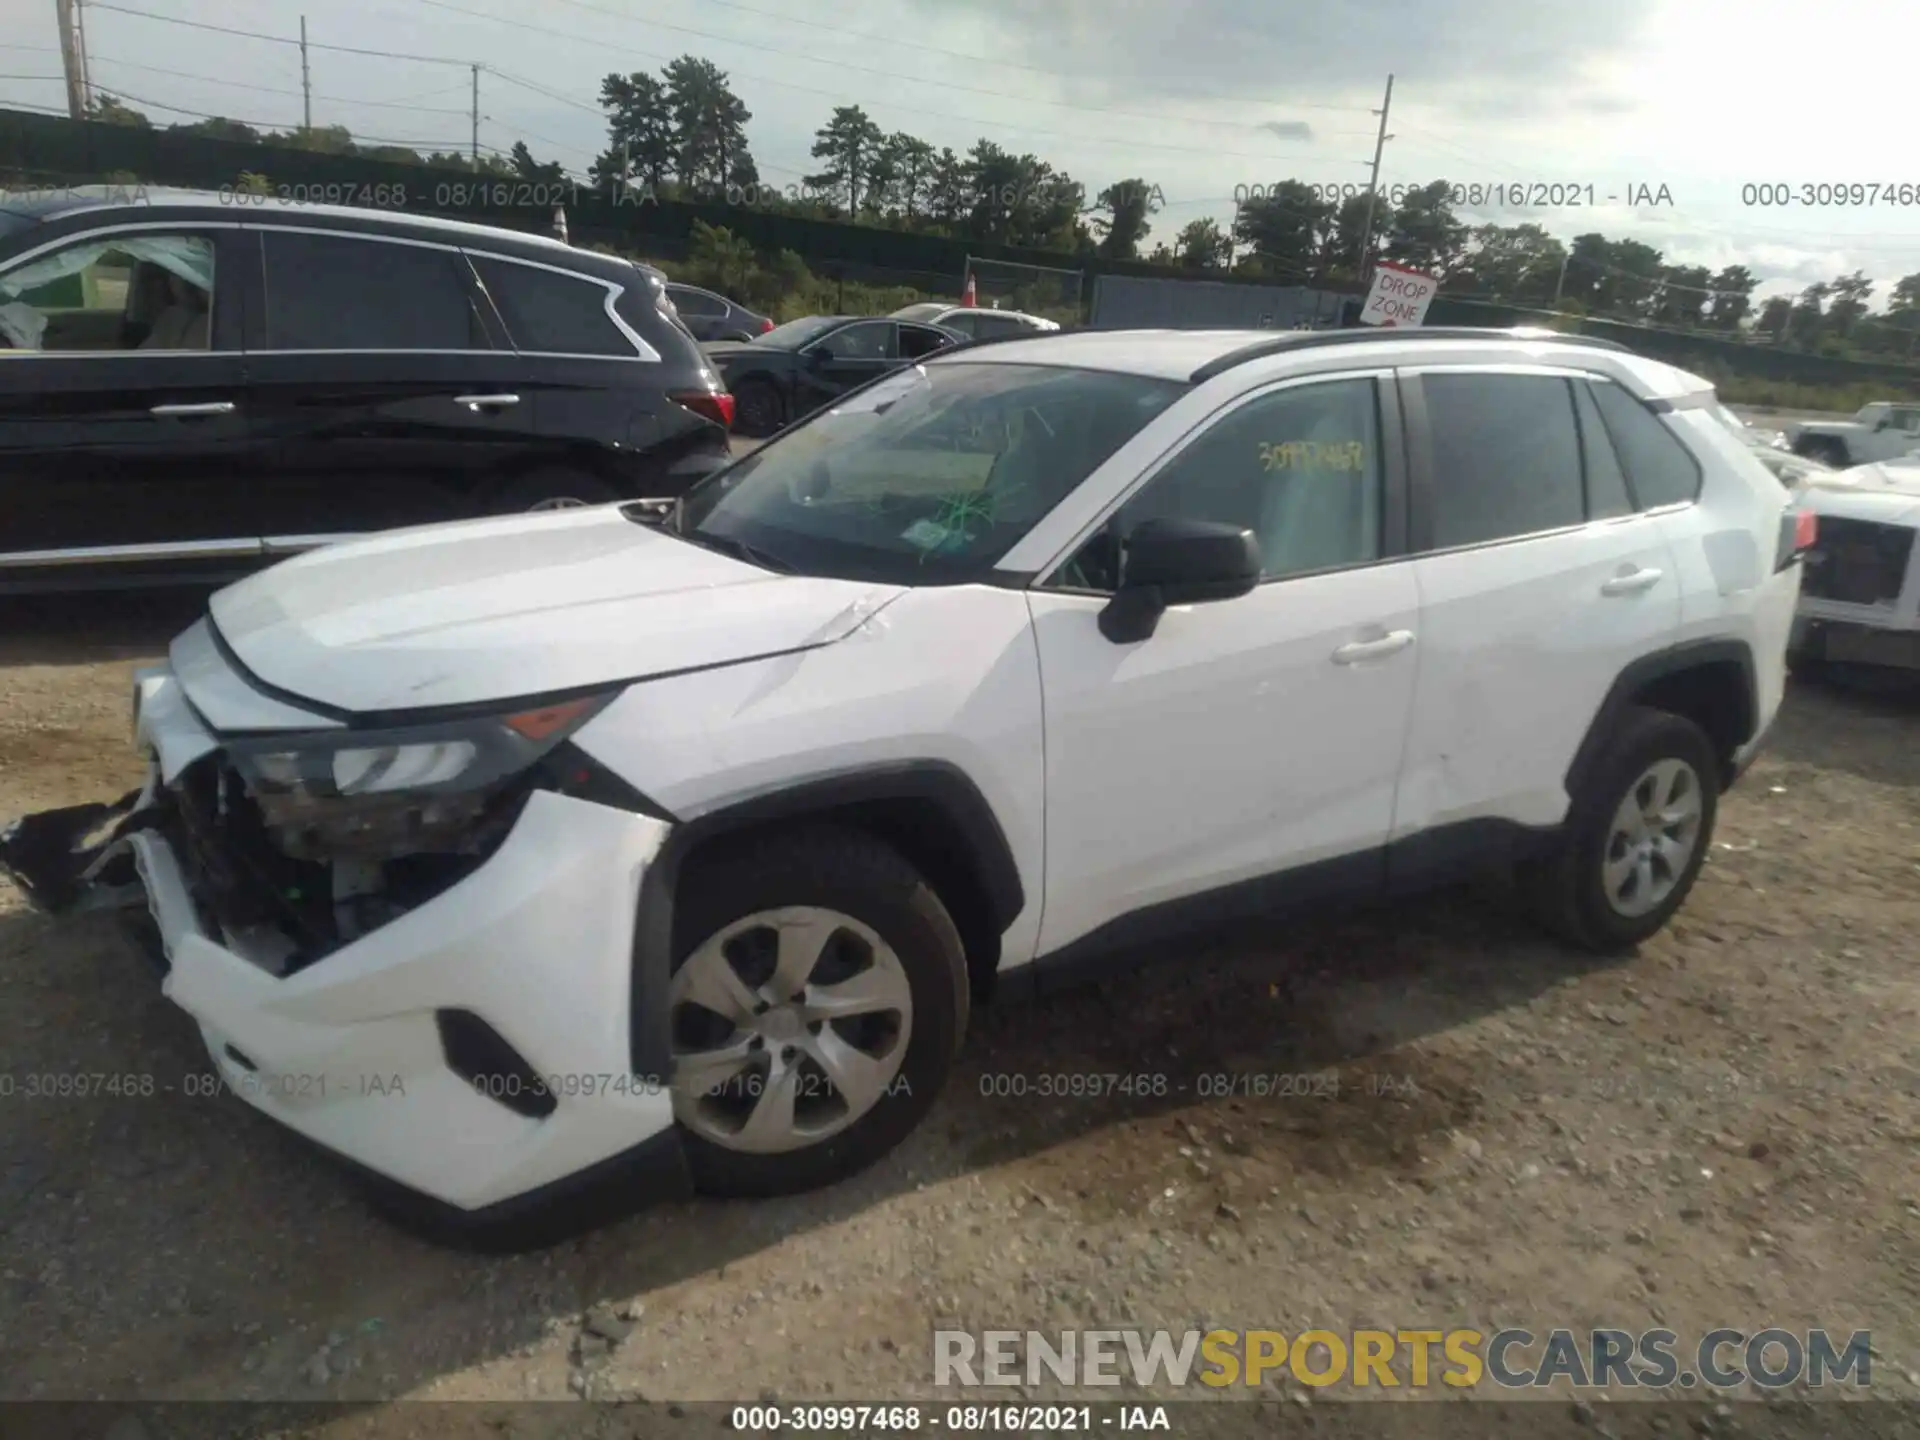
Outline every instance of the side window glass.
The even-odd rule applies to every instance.
[[[265,283],[264,348],[270,350],[401,351],[490,349],[473,304],[464,264],[456,252],[422,246],[297,231],[262,230]]]
[[[205,351],[211,349],[215,246],[209,238],[185,235],[148,234],[81,241],[31,261],[0,276],[0,348],[23,352],[120,352],[138,350]]]
[[[715,298],[696,290],[674,289],[669,292],[677,308],[687,314],[702,316],[717,316],[724,313],[725,306]]]
[[[902,358],[915,359],[931,354],[953,343],[947,336],[938,331],[917,326],[903,324],[899,330],[899,349]]]
[[[1496,541],[1582,524],[1586,515],[1579,440],[1569,382],[1557,376],[1428,372],[1421,377],[1430,423],[1433,458],[1433,547],[1443,549]]]
[[[1148,519],[1177,518],[1223,522],[1252,530],[1260,542],[1264,577],[1271,579],[1372,561],[1381,555],[1382,478],[1377,393],[1372,379],[1351,379],[1295,386],[1255,398],[1218,420],[1174,457],[1121,511],[1117,530],[1121,537]]]
[[[1638,503],[1644,509],[1696,500],[1702,479],[1699,466],[1679,438],[1671,432],[1659,418],[1617,384],[1597,381],[1593,386],[1594,397]]]
[[[847,326],[831,333],[820,342],[820,348],[836,361],[866,361],[892,358],[892,345],[893,328],[891,324],[872,323]]]
[[[956,332],[968,338],[978,337],[982,332],[981,323],[975,316],[962,314],[949,317],[939,322],[945,328]]]
[[[609,288],[595,281],[541,268],[477,254],[469,256],[519,352],[625,358],[636,357],[635,346],[608,314]]]
[[[1636,509],[1622,469],[1600,415],[1589,384],[1576,382],[1574,389],[1586,479],[1587,518],[1593,521],[1632,514]]]

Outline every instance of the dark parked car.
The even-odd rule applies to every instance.
[[[746,341],[774,329],[774,321],[713,291],[669,281],[665,288],[687,330],[701,341]]]
[[[732,402],[689,334],[670,318],[658,274],[545,237],[413,215],[189,192],[77,190],[0,194],[0,591],[215,580],[343,535],[436,520],[677,493],[727,460]]]
[[[715,343],[703,347],[733,394],[737,408],[735,428],[743,435],[763,438],[877,376],[960,343],[964,337],[939,327],[881,317],[813,316],[788,322],[747,343]]]

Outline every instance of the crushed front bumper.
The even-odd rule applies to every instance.
[[[150,756],[148,785],[112,806],[82,806],[25,817],[0,832],[0,865],[36,903],[53,910],[144,904],[165,955],[164,993],[195,1021],[226,1089],[376,1179],[392,1200],[478,1240],[569,1198],[594,1211],[593,1189],[617,1186],[624,1207],[690,1192],[675,1130],[664,1045],[635,1038],[664,1014],[665,958],[641,956],[636,923],[648,874],[671,828],[659,819],[535,789],[497,850],[471,873],[434,897],[291,974],[277,974],[245,935],[231,934],[196,891],[197,859],[179,824],[178,781],[220,749],[164,671],[142,676],[136,740]],[[477,1079],[449,1035],[474,1033],[475,1018],[513,1063]],[[552,1101],[538,1114],[524,1104],[507,1072],[535,1076]]]

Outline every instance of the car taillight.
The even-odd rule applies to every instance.
[[[765,334],[771,332],[775,327],[774,322],[769,318],[763,318],[761,328],[761,333]]]
[[[673,394],[670,398],[682,406],[720,425],[730,431],[734,422],[735,408],[734,396],[725,391],[692,391]]]
[[[1818,543],[1818,516],[1809,509],[1794,507],[1784,512],[1781,517],[1779,542],[1776,559],[1776,570],[1783,569],[1801,558]]]

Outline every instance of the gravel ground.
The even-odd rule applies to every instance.
[[[930,1328],[1148,1327],[1667,1326],[1692,1339],[1717,1326],[1872,1329],[1875,1391],[1911,1401],[1920,1387],[1920,1050],[1916,1044],[1920,767],[1915,701],[1796,687],[1769,754],[1727,802],[1710,864],[1681,919],[1630,960],[1574,958],[1528,930],[1496,887],[1469,889],[1390,911],[1254,930],[1176,963],[1039,1007],[981,1013],[952,1086],[922,1130],[886,1164],[837,1189],[787,1201],[660,1208],[541,1255],[489,1260],[430,1249],[374,1219],[339,1174],[238,1101],[188,1095],[206,1060],[111,920],[45,921],[0,884],[0,1399],[180,1398],[719,1399],[931,1396]],[[138,773],[125,741],[129,670],[197,612],[191,595],[162,601],[86,600],[0,611],[0,814],[118,794]],[[153,1076],[153,1095],[25,1099],[26,1078],[76,1072]],[[1040,1098],[1045,1076],[1166,1075],[1165,1097]],[[1201,1097],[1198,1075],[1337,1075],[1304,1095]],[[580,1339],[587,1324],[624,1333],[615,1344]]]

